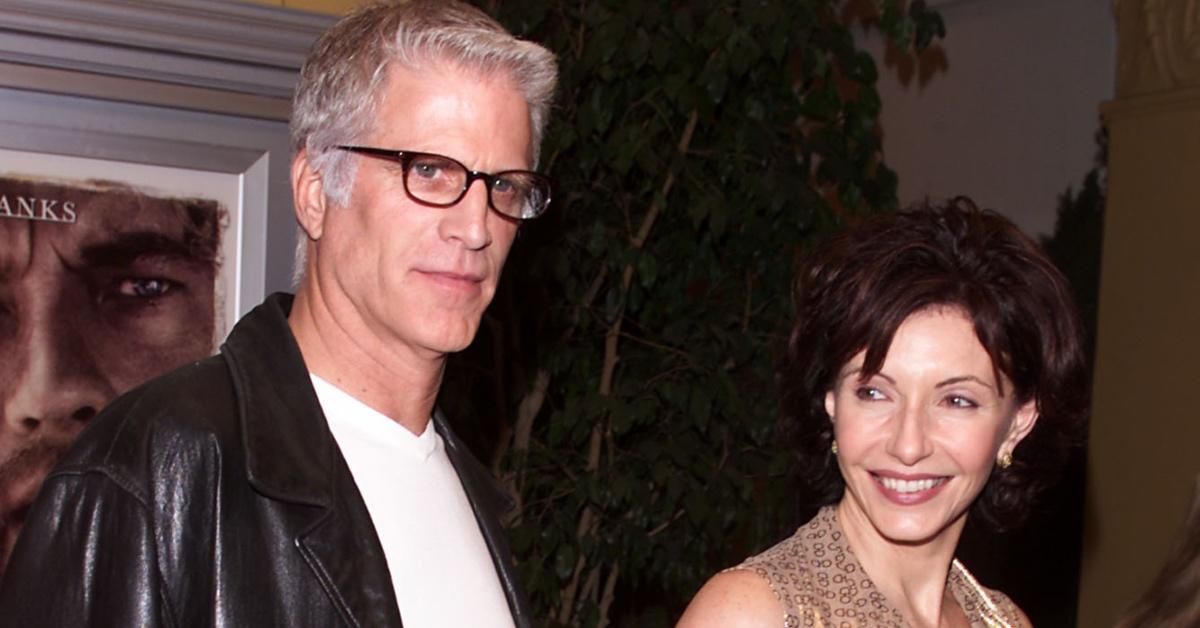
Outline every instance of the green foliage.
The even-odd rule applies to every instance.
[[[542,166],[555,180],[555,198],[549,215],[523,227],[483,335],[466,357],[452,364],[444,403],[453,415],[473,417],[483,427],[497,413],[495,468],[520,498],[512,529],[514,550],[543,626],[669,625],[707,576],[782,537],[794,522],[786,475],[788,452],[779,439],[773,369],[784,345],[791,315],[790,288],[798,257],[807,246],[854,216],[895,207],[896,176],[881,163],[875,63],[857,47],[833,0],[741,1],[506,0],[488,8],[517,33],[556,50],[562,67],[558,104],[546,135]],[[941,20],[922,6],[879,1],[879,24],[899,45],[926,44],[941,31]]]

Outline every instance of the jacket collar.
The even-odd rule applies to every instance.
[[[272,498],[328,507],[331,502],[334,441],[322,412],[298,346],[287,322],[293,299],[291,295],[276,292],[248,314],[237,324],[221,349],[230,367],[238,401],[246,454],[246,468],[250,483],[258,490]]]
[[[231,333],[221,350],[231,367],[240,405],[239,410],[246,446],[248,476],[255,488],[275,498],[328,507],[334,442],[298,346],[287,322],[293,298],[290,294],[276,293],[244,317]],[[483,509],[490,513],[505,513],[514,506],[510,498],[453,432],[441,411],[434,409],[433,425],[445,442],[447,454],[476,510]]]

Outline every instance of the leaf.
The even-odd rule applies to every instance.
[[[853,65],[854,69],[851,75],[856,81],[865,84],[873,85],[877,81],[878,75],[874,60],[871,54],[864,51],[858,51],[855,56],[856,61]]]
[[[725,203],[713,203],[709,210],[708,216],[710,228],[714,236],[718,237],[723,234],[730,218],[730,209]]]
[[[697,525],[702,523],[708,519],[709,513],[712,507],[703,493],[693,492],[684,496],[685,513],[690,522]]]
[[[563,444],[568,432],[569,424],[560,413],[555,413],[551,418],[548,436],[548,444],[552,447],[557,447]]]
[[[628,408],[624,408],[620,411],[614,411],[610,417],[611,421],[611,428],[614,434],[619,436],[625,433],[634,426],[636,417]]]
[[[692,420],[695,424],[702,432],[707,430],[708,424],[711,417],[713,403],[711,393],[707,388],[701,387],[694,390],[690,402],[688,412]]]
[[[574,570],[577,559],[577,554],[574,546],[567,544],[560,545],[555,553],[554,564],[554,573],[561,581],[565,581],[570,578]]]
[[[644,252],[638,257],[637,268],[637,274],[641,286],[648,290],[652,288],[657,278],[658,268],[658,264],[654,255],[648,252]]]
[[[707,97],[712,104],[718,104],[723,100],[729,81],[729,77],[725,57],[717,56],[714,60],[706,69],[700,80],[704,86]]]
[[[765,107],[762,101],[752,97],[747,99],[745,110],[745,114],[749,120],[762,121],[765,117]]]
[[[761,53],[756,43],[743,31],[739,30],[731,39],[730,43],[731,49],[729,67],[735,77],[742,77],[758,60]]]

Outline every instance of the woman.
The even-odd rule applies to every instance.
[[[795,433],[802,475],[821,511],[789,539],[708,581],[692,602],[678,625],[684,628],[757,626],[1029,626],[1027,617],[1004,594],[981,587],[953,555],[969,513],[1003,527],[1019,523],[1034,496],[1047,485],[1079,433],[1086,408],[1087,381],[1078,322],[1065,280],[1043,253],[1008,220],[959,199],[947,205],[882,216],[827,243],[816,253],[796,286],[797,315],[784,372],[784,412]]]

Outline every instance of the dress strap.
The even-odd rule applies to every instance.
[[[973,592],[978,599],[982,606],[980,616],[988,628],[1020,628],[1006,620],[988,593],[960,562],[956,557],[952,562],[952,567]]]

